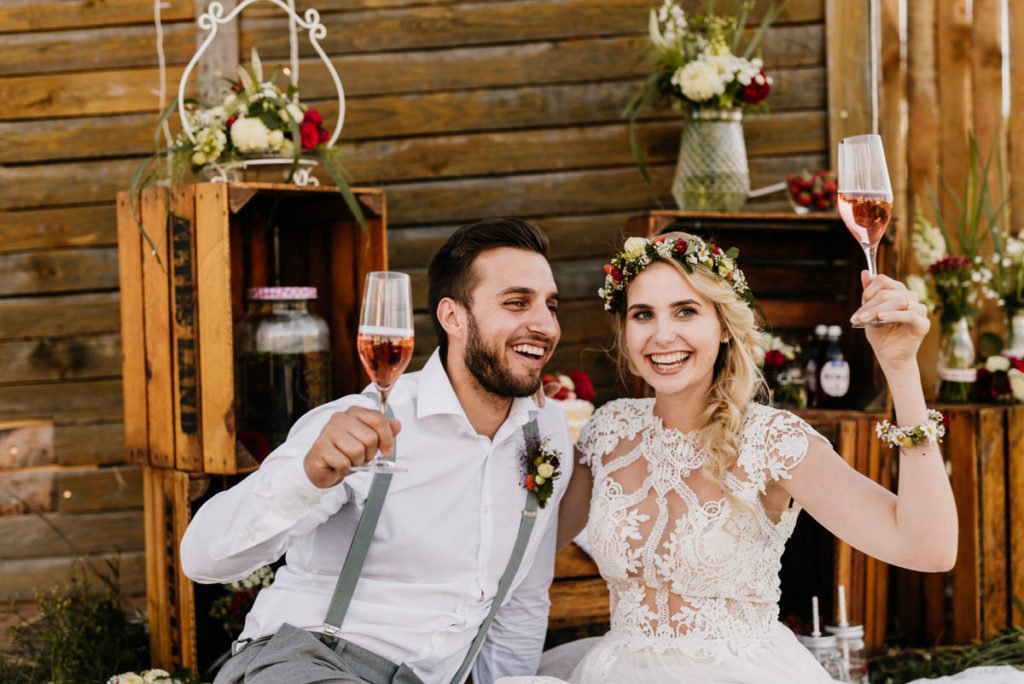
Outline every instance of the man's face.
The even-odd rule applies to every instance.
[[[476,380],[486,391],[501,397],[519,397],[532,395],[540,387],[543,368],[549,360],[560,337],[560,329],[557,319],[558,294],[550,266],[544,256],[528,250],[504,247],[482,252],[473,263],[474,285],[472,289],[463,361]]]

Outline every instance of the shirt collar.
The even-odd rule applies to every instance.
[[[465,412],[454,390],[440,357],[440,351],[437,347],[421,370],[417,402],[417,418],[421,419],[427,416],[448,414],[465,416]],[[505,422],[518,427],[529,421],[539,410],[532,397],[519,397],[514,399]]]

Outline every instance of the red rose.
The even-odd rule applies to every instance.
[[[331,134],[329,131],[323,128],[319,128],[319,144],[326,144],[330,140]]]
[[[766,352],[764,361],[766,366],[775,369],[781,369],[786,363],[786,359],[780,350],[770,350]]]
[[[570,390],[566,387],[559,384],[557,391],[552,395],[548,395],[553,399],[559,401],[563,401],[568,399],[570,394]]]
[[[576,393],[578,398],[585,401],[592,401],[596,398],[596,394],[594,390],[592,381],[586,373],[581,370],[572,370],[568,375],[574,384]]]
[[[1010,362],[1011,360],[1012,367],[1024,373],[1024,358],[1010,357]]]
[[[323,122],[322,117],[318,111],[314,108],[308,108],[304,114],[303,123],[309,122],[314,124],[316,127],[320,127]]]
[[[315,148],[319,142],[319,133],[316,125],[311,122],[304,122],[300,125],[301,147],[306,150]]]
[[[675,251],[679,254],[685,254],[687,247],[686,241],[682,239],[677,239],[675,247]]]
[[[769,95],[771,88],[763,69],[751,80],[751,82],[740,91],[740,99],[747,104],[752,105],[757,105],[764,101]]]
[[[524,485],[528,490],[532,491],[536,491],[536,485],[534,480],[534,476],[531,474],[527,474],[524,479]]]

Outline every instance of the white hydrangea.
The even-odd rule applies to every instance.
[[[269,148],[269,138],[270,132],[260,119],[245,117],[237,119],[231,128],[231,139],[236,149],[243,153],[263,151]]]
[[[225,147],[227,142],[227,138],[224,132],[219,128],[202,128],[196,134],[196,141],[193,152],[203,155],[207,161],[214,161],[219,158]]]
[[[938,226],[919,219],[915,224],[911,239],[914,252],[919,265],[926,269],[934,263],[947,256],[945,242],[942,231]]]
[[[987,358],[985,364],[985,368],[991,373],[1003,371],[1008,371],[1011,365],[1009,359],[1001,355],[994,355]]]
[[[717,66],[704,59],[692,61],[681,67],[674,73],[671,79],[671,83],[680,89],[683,95],[688,99],[694,102],[702,102],[724,94],[727,81],[723,82],[722,76]]]

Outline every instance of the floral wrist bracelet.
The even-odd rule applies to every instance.
[[[928,421],[918,425],[909,427],[894,426],[888,419],[876,424],[876,435],[884,442],[894,447],[908,447],[941,442],[946,432],[943,415],[937,410],[929,409],[927,413]]]

